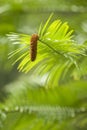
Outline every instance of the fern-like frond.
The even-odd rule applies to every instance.
[[[32,69],[33,67],[34,69],[34,75],[38,75],[42,77],[42,74],[45,78],[45,84],[50,87],[50,86],[53,81],[53,86],[54,86],[59,83],[60,78],[64,73],[65,77],[68,72],[68,69],[72,67],[73,66],[79,71],[80,71],[78,61],[82,58],[86,56],[86,52],[87,48],[85,44],[78,44],[73,40],[72,39],[72,34],[73,30],[70,30],[68,24],[66,23],[62,23],[61,20],[56,20],[52,23],[51,24],[49,23],[51,19],[52,15],[51,15],[44,26],[41,24],[40,28],[38,33],[39,37],[37,48],[37,56],[36,60],[32,62],[30,59],[30,36],[25,34],[15,34],[9,35],[9,37],[13,43],[20,43],[20,48],[15,51],[11,53],[10,53],[9,57],[11,57],[18,54],[18,58],[16,58],[13,64],[17,62],[19,62],[18,70],[26,73]],[[67,70],[66,71],[67,66],[69,66]],[[70,72],[70,76],[72,75]]]
[[[31,80],[27,79],[27,82],[24,82],[26,78],[25,79],[23,78],[22,83],[18,81],[18,82],[10,84],[10,86],[7,86],[7,89],[11,94],[4,104],[3,103],[1,108],[0,115],[0,119],[1,123],[0,128],[2,130],[8,129],[6,130],[17,129],[24,130],[24,129],[28,130],[29,129],[37,130],[41,129],[46,130],[44,129],[49,130],[49,128],[52,128],[54,130],[54,128],[57,130],[59,127],[61,130],[65,130],[65,128],[66,128],[74,130],[76,129],[86,130],[87,122],[87,101],[86,103],[87,95],[87,82],[82,81],[71,84],[65,85],[67,86],[62,86],[58,88],[54,89],[52,89],[46,90],[48,89],[38,87],[38,84],[34,83],[32,84]]]

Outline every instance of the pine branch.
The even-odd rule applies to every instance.
[[[18,70],[26,73],[33,69],[34,69],[34,75],[43,75],[43,76],[47,75],[46,81],[45,82],[46,86],[50,86],[50,84],[53,80],[53,77],[55,77],[55,82],[53,83],[54,85],[55,86],[59,84],[59,81],[63,78],[60,76],[64,73],[65,77],[69,77],[70,80],[72,74],[73,75],[74,78],[75,77],[73,70],[77,72],[75,73],[79,73],[81,69],[80,70],[80,65],[79,61],[87,56],[86,52],[87,48],[86,44],[77,44],[76,41],[72,40],[72,34],[73,30],[70,30],[68,25],[66,22],[62,24],[61,20],[56,20],[49,24],[52,17],[52,15],[51,15],[44,26],[40,25],[39,32],[38,31],[39,39],[37,45],[37,55],[36,60],[32,62],[30,59],[30,55],[31,50],[30,43],[30,36],[25,34],[15,34],[9,35],[9,38],[13,41],[11,42],[20,44],[20,48],[15,51],[11,53],[10,53],[9,57],[12,57],[16,55],[19,57],[17,58],[16,58],[13,64],[14,64],[17,62],[19,62]],[[78,79],[82,76],[81,72],[79,77],[78,75]],[[74,69],[69,73],[71,67],[72,68]],[[35,52],[34,53],[36,56]],[[66,67],[69,66],[68,68]],[[45,68],[47,67],[48,69]],[[68,76],[67,74],[68,72]],[[59,78],[61,77],[61,79]],[[34,45],[33,46],[34,48]],[[37,69],[38,68],[40,69]],[[63,77],[64,79],[64,76]]]
[[[87,122],[86,123],[87,117],[87,107],[86,103],[87,93],[86,95],[87,89],[87,83],[85,82],[78,82],[73,84],[69,84],[66,86],[62,86],[56,89],[51,89],[48,91],[47,89],[41,88],[36,84],[32,84],[35,85],[30,87],[30,84],[26,82],[23,85],[22,81],[19,85],[19,81],[18,83],[10,84],[7,88],[8,91],[12,93],[11,94],[6,102],[2,105],[0,113],[0,119],[1,123],[0,128],[2,130],[8,129],[7,130],[15,129],[19,129],[23,130],[27,128],[29,129],[32,125],[32,129],[36,130],[35,129],[41,130],[39,129],[43,128],[43,130],[47,129],[48,130],[49,129],[48,126],[50,120],[50,128],[52,124],[53,126],[53,130],[57,126],[56,130],[59,128],[62,130],[65,128],[68,128],[74,130],[77,128],[77,124],[78,125],[78,129],[85,130],[86,130]],[[45,120],[46,124],[44,126],[44,122]],[[38,128],[38,126],[39,124],[40,128]],[[40,125],[40,121],[42,122]],[[74,125],[71,124],[75,123],[74,124]],[[34,123],[37,122],[39,123]]]

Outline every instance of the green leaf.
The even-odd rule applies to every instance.
[[[41,31],[41,35],[39,36],[43,36],[46,30],[50,20],[51,20],[51,19],[53,15],[53,13],[52,13],[45,24]]]

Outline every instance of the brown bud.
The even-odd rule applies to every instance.
[[[30,57],[31,61],[34,61],[36,59],[37,51],[37,41],[39,38],[40,37],[36,34],[34,34],[31,36],[30,45]]]

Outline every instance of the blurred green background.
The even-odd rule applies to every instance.
[[[40,24],[42,22],[44,23],[52,12],[54,13],[54,19],[57,18],[61,19],[63,22],[67,21],[72,29],[76,30],[75,31],[74,33],[75,35],[74,39],[78,41],[79,44],[83,43],[87,38],[87,0],[44,0],[4,0],[0,0],[0,85],[1,91],[3,91],[4,86],[16,80],[22,75],[22,76],[26,76],[25,74],[21,73],[20,73],[16,70],[17,66],[18,65],[12,66],[11,64],[13,60],[14,62],[14,58],[9,60],[8,57],[8,53],[14,50],[17,46],[11,44],[13,43],[9,42],[6,36],[6,34],[8,34],[11,32],[23,33],[31,35],[30,34],[37,32]]]

